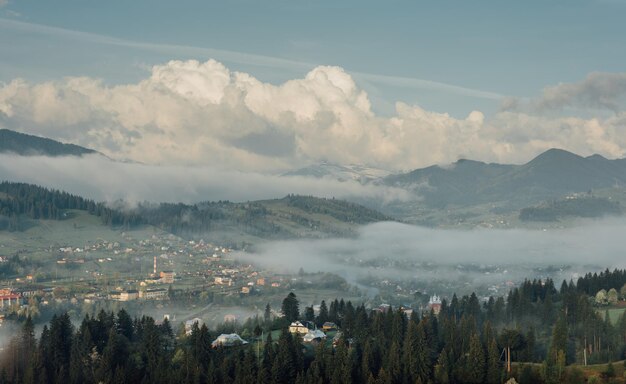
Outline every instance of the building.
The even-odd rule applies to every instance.
[[[160,274],[160,279],[161,283],[168,284],[172,284],[174,283],[174,279],[175,273],[172,271],[161,271]]]
[[[251,290],[250,287],[245,286],[241,288],[241,294],[250,294]]]
[[[0,289],[0,308],[3,308],[8,307],[14,304],[21,304],[22,300],[21,296],[19,293],[15,292],[10,289]]]
[[[187,336],[191,335],[193,328],[194,324],[197,324],[199,328],[203,323],[203,321],[199,318],[192,318],[194,319],[187,320],[185,323],[185,332]]]
[[[306,334],[309,332],[309,328],[303,324],[299,321],[295,321],[290,324],[289,328],[289,332],[293,334],[297,333],[298,334]]]
[[[440,297],[436,295],[432,295],[434,296],[431,296],[428,304],[428,309],[434,311],[432,312],[436,315],[440,314],[442,302]]]
[[[390,311],[391,307],[391,305],[387,304],[381,304],[376,310],[380,311],[378,312],[386,313]]]
[[[231,278],[229,277],[220,276],[216,276],[214,282],[216,283],[214,284],[223,285],[232,286],[233,282]]]
[[[167,298],[168,291],[165,289],[147,289],[143,291],[139,291],[139,298],[140,298],[147,300],[156,300],[163,299]]]
[[[304,335],[303,340],[305,342],[310,343],[316,341],[318,342],[326,339],[326,334],[320,330],[316,329],[314,330],[310,330]]]
[[[12,292],[17,293],[19,293],[25,299],[29,299],[27,298],[38,296],[42,296],[44,295],[44,291],[42,286],[28,286],[26,287],[22,287]]]
[[[262,278],[258,278],[256,282],[257,284],[257,285],[261,286],[265,286],[266,283],[265,278],[261,277]]]
[[[223,347],[231,347],[235,346],[248,344],[248,341],[243,340],[238,334],[235,333],[231,334],[222,334],[216,338],[212,343],[212,348]]]
[[[325,332],[336,330],[337,330],[337,325],[333,322],[325,322],[322,326],[322,330]]]
[[[119,301],[126,301],[137,300],[139,296],[139,291],[135,290],[128,290],[120,293],[119,297]]]

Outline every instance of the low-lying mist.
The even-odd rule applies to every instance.
[[[276,271],[294,272],[301,268],[307,272],[325,271],[337,273],[352,282],[391,279],[418,280],[427,285],[429,281],[461,282],[470,288],[477,285],[494,284],[510,281],[516,283],[526,278],[554,278],[557,283],[564,279],[576,278],[579,274],[591,271],[626,267],[624,252],[626,248],[626,220],[606,220],[581,222],[574,228],[555,230],[494,229],[454,230],[432,229],[396,223],[379,223],[365,226],[360,229],[356,238],[341,239],[279,241],[260,245],[254,253],[240,253],[238,257]]]
[[[53,157],[37,156],[27,157],[2,154],[0,158],[0,180],[25,182],[66,191],[99,201],[113,201],[121,199],[131,203],[144,201],[161,202],[190,202],[227,200],[236,202],[279,198],[289,194],[313,195],[319,197],[327,197],[369,199],[382,203],[393,201],[415,199],[413,195],[401,189],[374,185],[363,185],[355,181],[342,182],[328,179],[317,179],[301,177],[286,177],[256,173],[247,173],[210,167],[161,166],[119,162],[113,161],[99,155],[91,155],[80,157]]]

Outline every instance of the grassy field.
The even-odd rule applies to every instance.
[[[586,382],[605,383],[610,383],[619,384],[626,383],[625,370],[625,360],[612,362],[615,374],[615,377],[611,379],[603,379],[603,375],[607,370],[609,364],[598,364],[585,366],[576,364],[570,365],[566,367],[565,377],[568,377],[572,371],[577,369],[581,371],[586,381]],[[525,366],[530,366],[537,376],[541,374],[542,364],[536,363],[512,363],[513,371],[513,376],[519,377],[519,370]]]
[[[611,322],[614,326],[619,320],[620,316],[626,311],[626,307],[621,307],[623,308],[606,308],[598,309],[598,313],[603,317],[604,317],[606,312],[608,312],[608,315]]]

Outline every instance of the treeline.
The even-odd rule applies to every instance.
[[[79,210],[86,211],[101,218],[105,225],[130,227],[143,222],[134,212],[124,212],[107,207],[104,203],[98,203],[88,199],[61,191],[23,183],[0,182],[0,230],[20,231],[21,227],[20,215],[33,219],[62,220],[65,216],[67,210]]]
[[[293,195],[291,194],[284,198],[284,199],[289,206],[295,207],[309,213],[316,213],[328,215],[340,221],[362,224],[378,221],[393,220],[390,218],[380,213],[357,204],[335,199],[320,198],[309,196]]]
[[[575,198],[553,201],[539,206],[520,209],[519,219],[523,221],[530,221],[553,222],[563,218],[570,217],[595,218],[610,215],[620,215],[623,211],[619,202],[612,201],[606,198],[590,197]]]
[[[607,291],[614,287],[618,292],[626,283],[626,270],[616,269],[612,271],[606,269],[605,271],[598,273],[588,273],[578,279],[576,286],[579,292],[589,295],[594,295],[599,291],[603,289]]]
[[[2,356],[0,378],[3,382],[26,383],[122,383],[126,382],[165,383],[487,383],[501,383],[513,376],[520,383],[585,383],[583,371],[572,364],[609,362],[623,359],[626,351],[626,315],[614,324],[592,306],[592,300],[573,283],[563,282],[558,291],[552,281],[528,280],[505,297],[491,298],[482,304],[475,294],[443,300],[439,315],[427,311],[421,314],[387,307],[380,311],[336,299],[327,306],[323,300],[317,315],[310,306],[301,313],[296,295],[291,293],[283,300],[282,311],[285,317],[272,320],[269,303],[263,317],[248,320],[240,331],[249,338],[249,345],[213,348],[211,344],[218,333],[196,323],[188,335],[182,326],[175,335],[167,319],[158,325],[150,316],[133,319],[123,310],[116,314],[101,312],[96,317],[87,317],[75,330],[67,315],[55,316],[37,341],[34,335],[32,322],[28,319]],[[300,338],[287,332],[286,327],[294,319],[310,320],[320,326],[328,321],[336,323],[342,335],[336,343],[323,342],[314,347],[304,345]],[[272,329],[282,329],[276,341],[272,340]],[[222,332],[233,331],[233,324],[215,330]],[[604,376],[615,374],[610,365]]]
[[[279,224],[277,215],[262,202],[234,203],[228,201],[206,202],[195,204],[171,203],[140,203],[132,207],[125,206],[123,203],[107,205],[64,192],[23,183],[1,182],[0,187],[0,230],[20,231],[24,226],[21,218],[59,220],[65,219],[68,210],[81,210],[100,217],[105,225],[127,229],[146,224],[152,225],[171,233],[190,237],[213,231],[241,231],[254,236],[266,238],[282,238],[297,237],[298,230]],[[344,222],[360,224],[390,219],[377,212],[358,205],[338,200],[290,195],[282,199],[290,206],[296,207],[308,214],[324,214]],[[323,222],[294,213],[286,215],[291,221],[308,229],[324,231],[337,230],[330,227],[325,227]]]

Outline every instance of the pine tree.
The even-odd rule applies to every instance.
[[[281,310],[286,320],[290,323],[298,319],[299,317],[299,303],[294,293],[290,292],[287,296],[282,303]]]
[[[448,358],[448,354],[444,348],[439,355],[435,369],[435,379],[437,383],[442,384],[450,384],[451,369],[450,364]]]
[[[473,334],[470,339],[469,350],[465,370],[465,376],[464,378],[467,383],[483,383],[486,371],[485,356],[483,347],[477,334]]]
[[[491,384],[497,384],[501,382],[502,371],[500,361],[500,355],[495,338],[493,338],[489,341],[487,350],[486,373],[486,383]]]
[[[567,360],[567,331],[567,326],[565,316],[561,315],[555,324],[553,330],[552,335],[552,339],[550,349],[549,359],[553,359],[553,361],[556,361],[558,357],[559,351],[563,351]]]

